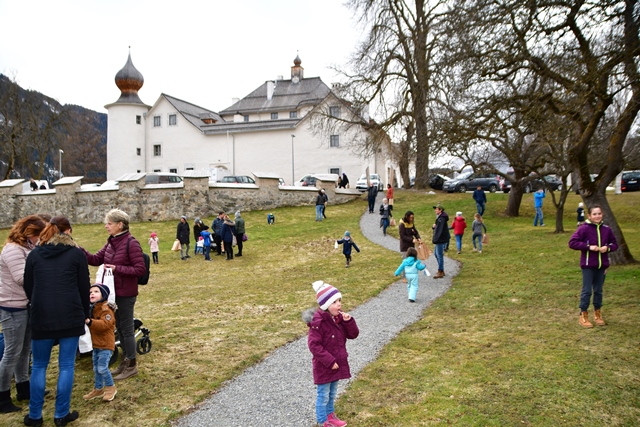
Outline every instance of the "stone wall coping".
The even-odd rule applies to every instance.
[[[0,187],[5,187],[10,188],[22,183],[22,182],[26,180],[23,179],[8,179],[0,182]]]
[[[69,177],[64,177],[58,180],[53,183],[54,186],[63,185],[71,185],[82,180],[85,176],[71,176]]]

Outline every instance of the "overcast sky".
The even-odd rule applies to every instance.
[[[63,104],[76,104],[106,114],[104,106],[117,100],[121,94],[114,82],[115,74],[125,65],[130,45],[133,64],[144,76],[145,81],[139,95],[143,102],[152,106],[162,92],[208,109],[219,111],[231,105],[232,97],[242,98],[263,83],[280,75],[288,80],[294,59],[299,53],[306,77],[320,77],[328,86],[339,79],[328,67],[333,64],[343,65],[355,48],[360,34],[349,10],[343,6],[344,0],[245,0],[241,1],[199,0],[170,1],[164,0],[33,0],[0,0],[0,72],[15,78],[23,88],[35,90],[54,98]]]

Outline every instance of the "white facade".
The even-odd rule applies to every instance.
[[[356,139],[351,130],[339,135],[323,136],[312,133],[308,113],[324,103],[339,102],[319,78],[303,79],[293,77],[294,68],[301,69],[298,62],[292,69],[292,80],[267,81],[255,91],[222,112],[217,113],[164,94],[150,108],[143,104],[114,103],[107,106],[109,114],[109,124],[107,148],[107,179],[117,179],[124,174],[134,172],[175,172],[181,175],[190,170],[220,178],[225,175],[250,175],[257,173],[271,173],[284,179],[290,185],[304,175],[312,173],[346,173],[353,184],[368,166],[371,172],[386,177],[384,158],[363,159],[350,151],[349,144]],[[136,124],[135,116],[143,115],[142,124]],[[358,127],[358,132],[366,132]]]

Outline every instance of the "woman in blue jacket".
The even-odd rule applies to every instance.
[[[580,301],[580,315],[579,324],[586,328],[592,328],[593,324],[589,322],[588,308],[593,294],[594,318],[596,325],[602,326],[606,324],[602,318],[601,311],[603,296],[603,286],[607,269],[609,265],[608,253],[617,250],[618,246],[612,229],[602,223],[603,215],[600,205],[593,205],[588,210],[589,219],[576,230],[569,242],[569,248],[581,251],[581,257],[580,264],[582,271],[583,284]]]

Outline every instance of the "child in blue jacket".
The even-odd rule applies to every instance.
[[[408,296],[409,302],[414,303],[417,295],[419,278],[418,274],[420,270],[425,270],[426,265],[417,259],[417,250],[412,247],[408,248],[406,257],[395,272],[395,276],[399,276],[403,270],[407,279]]]
[[[359,254],[360,250],[352,239],[351,239],[349,231],[345,231],[343,239],[337,240],[337,244],[343,244],[343,253],[346,259],[346,263],[345,267],[348,268],[351,262],[351,258],[352,246]]]

